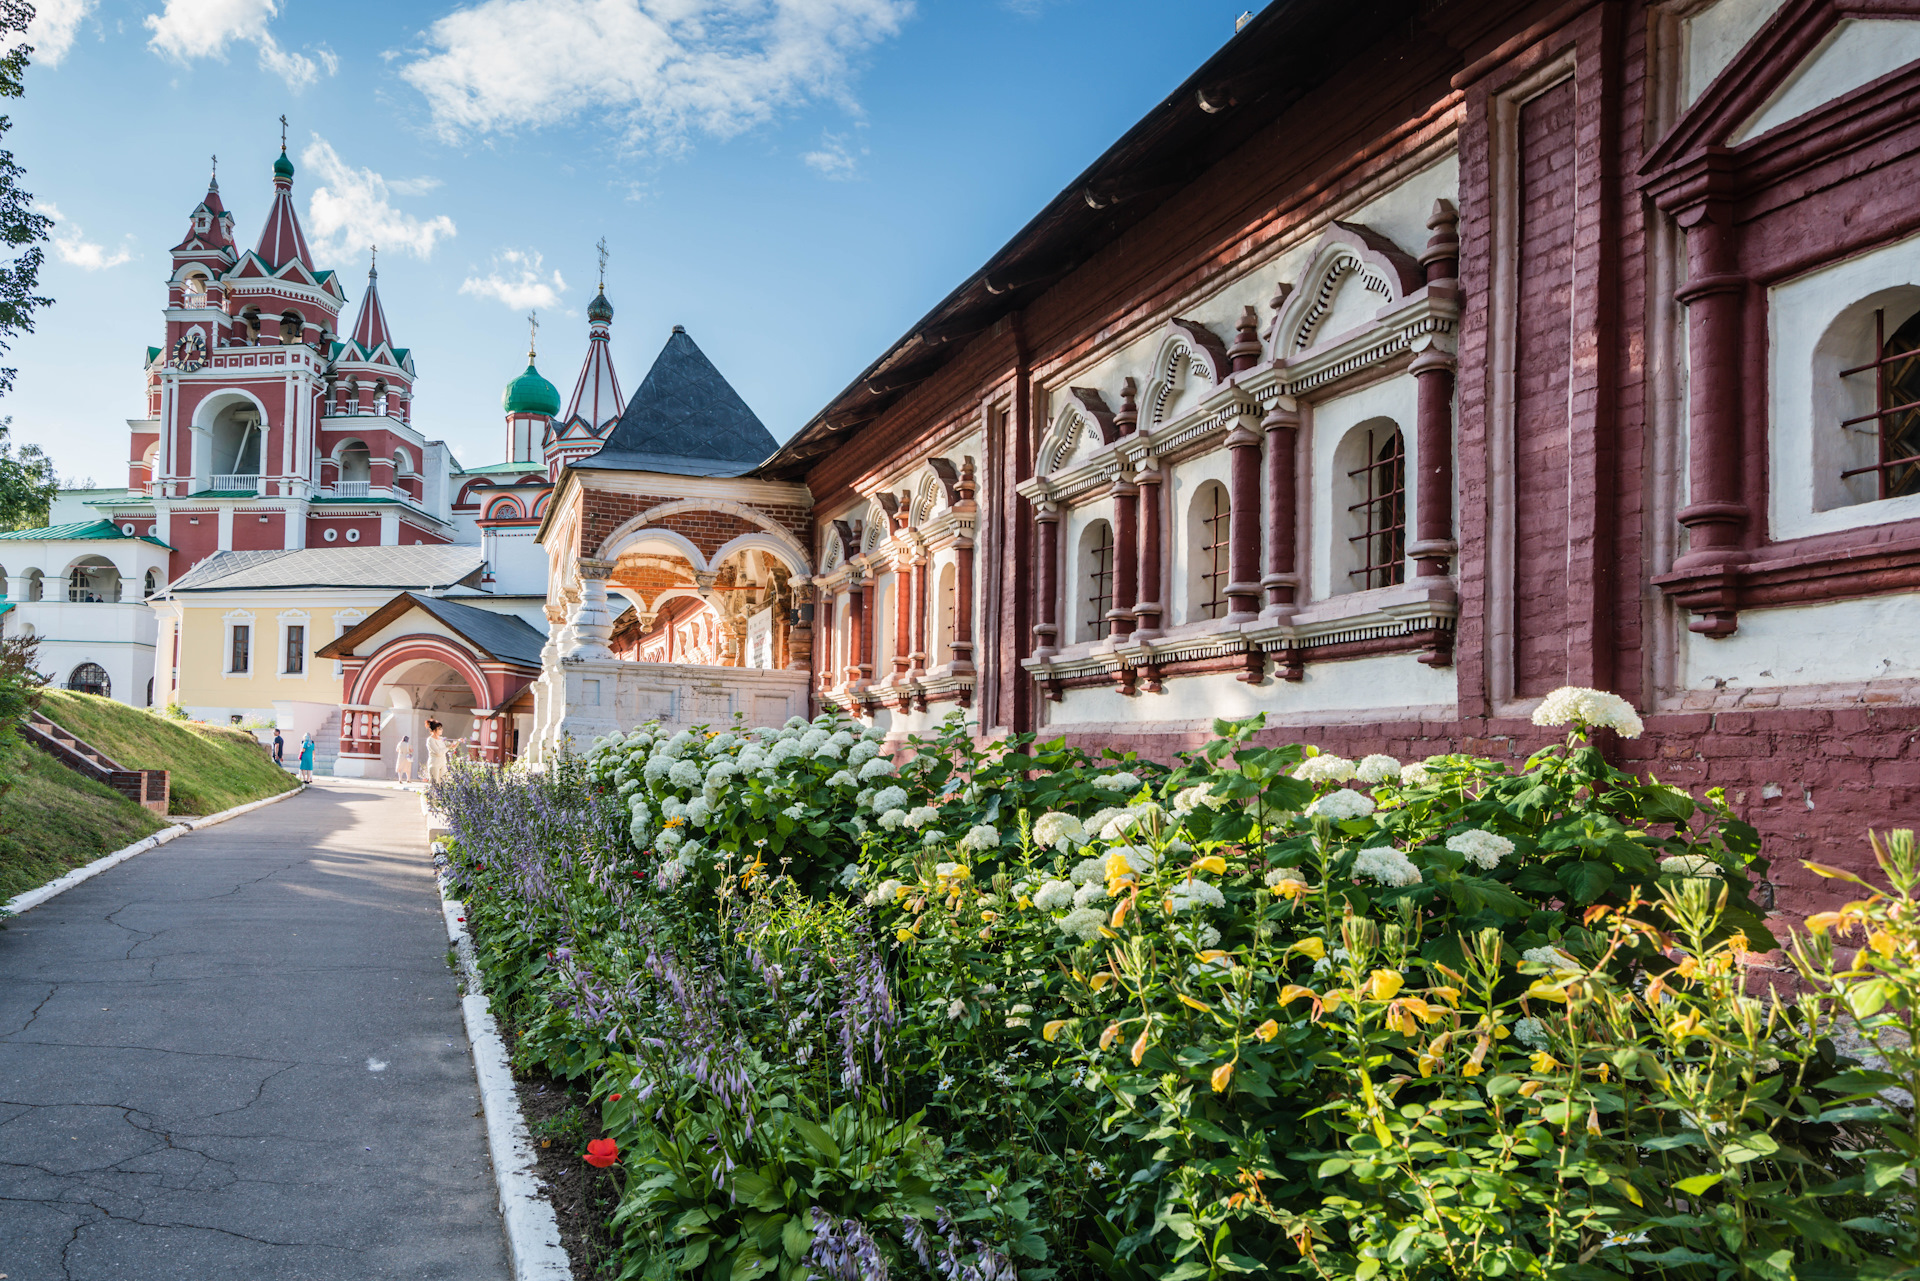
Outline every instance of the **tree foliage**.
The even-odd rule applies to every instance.
[[[0,243],[12,256],[10,261],[0,262],[0,352],[7,351],[12,336],[33,330],[34,313],[53,301],[38,294],[38,275],[45,254],[39,243],[46,240],[53,220],[34,209],[32,194],[20,186],[25,170],[16,162],[10,149],[0,148]],[[0,58],[0,97],[21,98],[24,93],[24,76],[33,47],[27,44],[17,43]],[[25,0],[0,0],[0,46],[23,36],[34,16],[34,7]],[[0,395],[10,391],[17,371],[13,368],[0,368]],[[11,127],[10,117],[0,116],[0,137]]]
[[[0,419],[0,531],[34,528],[48,524],[51,502],[59,487],[52,462],[39,446],[27,444],[16,447],[8,442],[12,419]]]

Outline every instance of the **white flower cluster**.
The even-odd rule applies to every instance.
[[[1557,972],[1578,973],[1584,969],[1580,962],[1561,949],[1549,946],[1526,949],[1522,954],[1522,962],[1544,965]]]
[[[1084,942],[1090,942],[1099,937],[1106,924],[1107,914],[1098,908],[1083,907],[1075,909],[1059,920],[1058,927],[1063,934]]]
[[[1352,871],[1356,877],[1365,876],[1383,885],[1403,886],[1422,882],[1421,871],[1400,851],[1387,845],[1363,850],[1356,856]]]
[[[1291,773],[1294,778],[1317,784],[1337,784],[1352,780],[1356,775],[1356,764],[1349,759],[1332,754],[1322,753],[1302,761]]]
[[[1272,869],[1267,872],[1263,879],[1265,885],[1270,888],[1279,884],[1284,880],[1304,881],[1297,867],[1282,867]]]
[[[1218,810],[1230,803],[1229,799],[1214,794],[1209,784],[1199,784],[1182,790],[1176,794],[1172,809],[1173,814],[1177,816],[1185,816],[1203,807]]]
[[[1711,857],[1701,854],[1683,854],[1663,858],[1660,863],[1660,870],[1663,874],[1699,878],[1724,878],[1724,870]]]
[[[1445,843],[1447,848],[1462,855],[1471,863],[1485,869],[1495,868],[1515,847],[1511,840],[1483,830],[1471,829],[1450,836]]]
[[[999,844],[999,833],[994,827],[987,825],[972,825],[959,843],[962,848],[970,851],[983,852],[995,849]]]
[[[1097,776],[1092,781],[1094,785],[1108,790],[1126,793],[1138,790],[1141,785],[1141,779],[1135,774],[1126,770]]]
[[[1401,766],[1399,781],[1403,787],[1425,787],[1432,781],[1432,772],[1429,766],[1423,763],[1414,763]]]
[[[1630,703],[1616,695],[1591,688],[1566,686],[1550,692],[1533,712],[1532,721],[1538,726],[1551,727],[1569,724],[1609,728],[1625,738],[1638,738],[1644,729],[1641,719]]]
[[[1517,1021],[1513,1029],[1514,1036],[1530,1049],[1537,1052],[1546,1050],[1551,1042],[1546,1024],[1540,1018],[1528,1016]]]
[[[1045,883],[1035,892],[1031,901],[1037,909],[1050,912],[1067,908],[1074,903],[1075,885],[1069,881],[1051,880]]]
[[[1171,911],[1177,914],[1186,912],[1197,907],[1222,908],[1226,905],[1223,893],[1211,883],[1192,878],[1175,883],[1167,892],[1167,903]]]
[[[1403,768],[1400,762],[1392,756],[1381,754],[1371,754],[1362,758],[1354,768],[1354,777],[1363,783],[1377,784],[1395,781],[1401,777]]]
[[[1078,818],[1066,813],[1050,812],[1040,816],[1034,823],[1031,830],[1033,842],[1037,845],[1064,853],[1074,846],[1085,843],[1087,838],[1086,829]]]
[[[1309,818],[1320,817],[1335,822],[1347,821],[1371,815],[1376,808],[1374,800],[1362,793],[1348,790],[1335,790],[1315,799],[1303,812]]]

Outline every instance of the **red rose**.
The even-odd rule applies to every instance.
[[[602,1169],[609,1167],[618,1160],[619,1151],[616,1141],[610,1138],[603,1138],[590,1141],[584,1158],[589,1164]]]
[[[622,1093],[614,1093],[609,1096],[609,1101],[619,1101],[622,1097]]]

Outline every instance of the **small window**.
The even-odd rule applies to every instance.
[[[229,673],[247,673],[250,669],[250,626],[243,624],[235,624],[231,630],[231,640]]]
[[[1111,523],[1100,519],[1088,527],[1081,537],[1080,571],[1085,609],[1082,629],[1084,639],[1093,640],[1104,639],[1109,635],[1111,625],[1106,615],[1113,607],[1114,558],[1115,550]]]
[[[1193,570],[1194,596],[1193,619],[1219,619],[1227,613],[1226,587],[1229,580],[1231,525],[1230,503],[1225,486],[1217,482],[1208,482],[1195,497],[1189,523],[1192,554],[1190,563]]]
[[[1874,411],[1841,422],[1840,429],[1870,432],[1876,440],[1875,462],[1840,472],[1842,480],[1871,475],[1879,500],[1920,493],[1920,312],[1905,322],[1889,339],[1885,334],[1885,310],[1874,311],[1874,361],[1842,371],[1842,377],[1872,377]]]
[[[304,675],[304,647],[305,627],[297,624],[286,626],[286,650],[284,672],[289,675]]]
[[[68,690],[104,697],[110,697],[111,690],[109,677],[104,668],[94,662],[81,663],[74,669],[67,684]]]
[[[1405,578],[1406,460],[1403,433],[1389,420],[1382,419],[1356,427],[1342,442],[1335,455],[1336,485],[1342,497],[1334,510],[1345,519],[1344,583],[1336,565],[1334,591],[1358,591],[1401,584]]]

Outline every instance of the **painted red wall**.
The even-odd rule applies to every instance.
[[[279,550],[285,548],[285,514],[281,512],[258,512],[241,509],[234,512],[232,530],[232,549],[237,550]]]
[[[314,548],[379,545],[380,520],[376,517],[344,518],[309,517],[307,545]],[[360,536],[359,543],[350,543],[347,539],[348,529],[359,530]],[[326,530],[337,531],[336,538],[330,542],[325,539]]]

